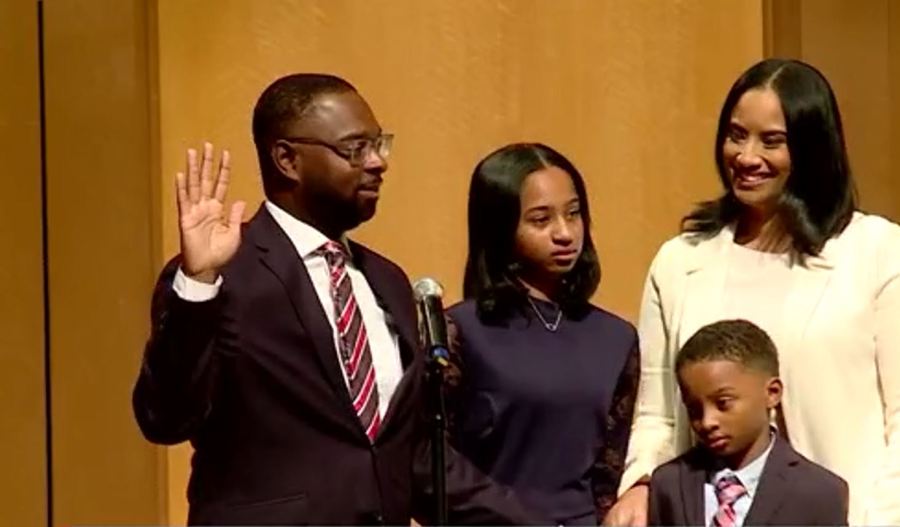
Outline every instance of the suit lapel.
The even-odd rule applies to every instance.
[[[685,525],[705,526],[705,514],[704,487],[707,477],[706,463],[702,462],[703,454],[700,450],[695,448],[687,457],[687,463],[680,464],[680,482],[684,512],[683,521]]]
[[[403,286],[393,283],[390,277],[385,275],[384,270],[374,264],[368,254],[368,250],[354,242],[350,242],[351,249],[355,266],[360,270],[365,277],[385,315],[389,328],[398,335],[402,363],[404,370],[408,368],[414,357],[414,351],[417,340],[415,332],[416,320],[410,317],[408,308],[412,301],[408,287]]]
[[[771,525],[779,523],[774,520],[777,513],[790,493],[790,487],[786,474],[798,461],[797,455],[788,445],[785,441],[776,434],[774,439],[775,443],[764,466],[751,506],[744,521],[744,526],[759,525]]]
[[[833,252],[832,247],[837,240],[829,243],[819,256],[807,258],[805,264],[793,263],[791,270],[792,284],[783,305],[782,322],[778,332],[781,337],[781,352],[786,356],[793,355],[782,350],[794,349],[801,344],[804,334],[809,324],[833,274],[834,258],[828,255]]]
[[[273,273],[282,284],[300,323],[308,333],[327,379],[334,389],[336,395],[344,401],[348,409],[355,416],[338,359],[334,341],[334,333],[320,302],[308,273],[295,248],[266,209],[263,206],[250,223],[247,235],[256,243],[261,263]]]
[[[421,374],[418,368],[411,367],[420,357],[416,352],[419,348],[416,332],[417,324],[414,310],[410,309],[412,303],[411,290],[404,284],[397,284],[391,276],[369,256],[368,250],[354,242],[350,242],[355,266],[363,273],[384,313],[390,330],[397,335],[400,355],[404,373],[389,402],[378,436],[382,435],[385,431],[392,427],[393,419],[401,402],[409,400],[407,394],[413,387],[417,376]]]

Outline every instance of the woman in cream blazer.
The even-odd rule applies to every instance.
[[[726,193],[720,200],[705,203],[683,220],[683,234],[665,243],[655,257],[646,282],[639,323],[642,357],[641,385],[619,501],[607,518],[607,525],[640,524],[646,521],[646,480],[654,468],[688,449],[693,441],[672,368],[678,348],[701,326],[725,318],[749,318],[768,331],[777,345],[785,389],[779,423],[792,445],[803,455],[843,477],[850,486],[850,525],[900,525],[900,227],[882,218],[857,212],[837,106],[828,83],[817,70],[800,62],[769,59],[751,68],[734,84],[721,112],[715,157]]]

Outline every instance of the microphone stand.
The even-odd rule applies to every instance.
[[[448,526],[448,509],[446,491],[446,415],[443,386],[444,376],[444,368],[448,363],[449,355],[447,350],[441,347],[436,347],[428,350],[426,362],[426,381],[428,397],[428,411],[431,423],[431,461],[434,497],[435,526]]]
[[[431,438],[431,467],[434,505],[433,509],[435,526],[444,526],[448,525],[448,508],[446,486],[446,413],[443,387],[445,370],[449,363],[449,344],[447,326],[441,299],[443,291],[439,283],[430,278],[423,278],[412,285],[417,305],[421,343],[426,353],[425,366],[426,410],[430,418]]]

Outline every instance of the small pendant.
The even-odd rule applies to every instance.
[[[561,322],[562,316],[562,312],[561,308],[557,308],[559,309],[556,316],[556,320],[552,323],[548,322],[540,311],[537,306],[530,297],[526,297],[533,310],[540,321],[547,331],[552,332],[556,332]]]

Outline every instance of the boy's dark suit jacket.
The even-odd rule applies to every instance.
[[[218,296],[209,302],[192,303],[180,299],[171,287],[178,260],[169,263],[157,283],[152,310],[152,330],[133,396],[134,413],[142,431],[153,442],[170,445],[190,439],[195,449],[188,492],[190,524],[241,525],[360,524],[408,525],[412,514],[422,519],[428,500],[430,465],[423,416],[423,355],[417,352],[417,317],[408,278],[398,266],[358,244],[350,244],[355,264],[365,276],[399,337],[403,374],[373,445],[368,439],[354,411],[341,372],[331,328],[304,265],[288,238],[264,207],[245,225],[241,247],[222,273],[225,280]],[[452,452],[448,452],[448,491],[452,522],[489,524],[533,522],[506,491],[502,491]]]
[[[754,498],[743,525],[847,525],[848,499],[848,487],[844,480],[822,467],[813,463],[800,455],[781,437],[777,437],[764,467]],[[651,478],[648,523],[652,525],[705,525],[704,484],[716,463],[706,450],[698,446],[679,457],[657,468]]]

